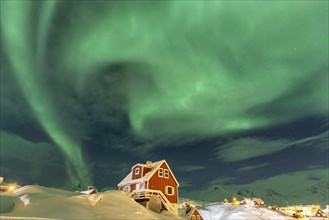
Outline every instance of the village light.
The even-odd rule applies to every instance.
[[[17,184],[9,184],[8,187],[8,191],[11,192],[15,190],[17,186],[15,185]]]

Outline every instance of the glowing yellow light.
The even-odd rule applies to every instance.
[[[9,185],[8,186],[8,191],[11,192],[15,190],[16,188],[16,184],[11,184]]]

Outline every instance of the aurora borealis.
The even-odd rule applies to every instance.
[[[77,183],[97,185],[101,187],[115,186],[134,163],[150,160],[167,159],[188,190],[197,190],[218,182],[229,187],[230,181],[244,185],[270,177],[301,173],[306,183],[308,178],[303,172],[326,173],[328,167],[328,123],[328,1],[82,1],[16,1],[2,0],[1,8],[1,175],[16,178],[23,182],[55,185],[59,187],[73,185]],[[21,170],[16,161],[42,161],[46,165],[49,152],[53,152],[52,168],[61,176],[59,182],[47,182],[47,170]],[[24,158],[20,153],[29,148],[33,151],[41,148],[33,157]],[[320,175],[318,182],[328,182],[328,176]],[[199,175],[207,182],[200,183]]]

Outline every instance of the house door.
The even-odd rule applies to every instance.
[[[137,183],[136,186],[136,190],[142,189],[146,188],[145,187],[144,181],[143,183]]]

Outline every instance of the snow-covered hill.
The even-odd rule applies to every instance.
[[[130,198],[124,193],[120,191],[110,191],[89,195],[84,195],[79,193],[56,189],[37,186],[26,186],[14,191],[13,195],[5,194],[0,194],[0,202],[3,210],[1,211],[0,218],[3,219],[17,219],[17,217],[29,217],[25,219],[45,218],[60,219],[143,219],[182,219],[179,217],[168,214],[157,214],[147,209]]]
[[[121,191],[113,190],[90,195],[85,195],[80,193],[51,188],[36,186],[25,186],[14,191],[14,193],[0,193],[0,219],[4,219],[8,220],[13,219],[71,219],[152,219],[183,219],[179,217],[172,215],[167,212],[163,212],[160,214],[154,213],[143,206],[137,203],[131,198]],[[262,208],[249,206],[242,206],[234,207],[230,204],[223,204],[219,203],[205,204],[203,202],[182,198],[180,203],[184,202],[193,204],[198,206],[198,210],[205,219],[210,219],[214,220],[221,219],[246,219],[250,220],[277,219],[279,220],[292,219],[279,213],[266,208]],[[217,188],[211,188],[216,192]],[[312,189],[317,191],[317,188]]]
[[[257,183],[253,186],[249,186],[245,188],[241,188],[238,186],[231,185],[231,186],[224,189],[219,185],[213,185],[207,188],[202,190],[189,193],[184,193],[184,196],[193,199],[201,201],[212,202],[216,202],[223,201],[224,198],[231,200],[232,196],[236,196],[239,200],[245,197],[250,198],[255,197],[262,198],[266,204],[283,206],[290,205],[297,205],[318,204],[324,207],[328,204],[329,198],[329,182],[319,182],[312,185],[306,185],[301,181],[295,180],[296,184],[285,187],[272,188],[268,188],[267,185],[258,185]]]
[[[199,209],[200,214],[206,219],[217,220],[221,219],[230,220],[237,220],[241,219],[250,220],[260,220],[271,219],[282,220],[293,219],[276,212],[266,208],[261,208],[249,206],[242,206],[234,207],[230,204],[224,204],[214,203],[205,206]]]

